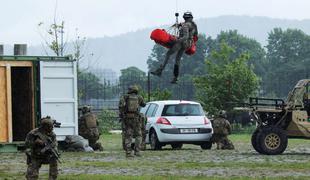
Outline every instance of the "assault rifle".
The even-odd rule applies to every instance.
[[[61,163],[60,159],[60,155],[56,149],[51,145],[53,144],[52,140],[48,137],[44,139],[44,145],[45,145],[43,149],[41,151],[42,154],[46,154],[47,155],[49,160],[52,159],[56,159],[57,162]]]

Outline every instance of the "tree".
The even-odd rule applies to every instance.
[[[130,85],[137,85],[141,87],[143,88],[141,89],[146,89],[145,84],[146,86],[147,78],[146,73],[136,67],[128,67],[130,68],[122,69],[121,71],[121,75],[119,79],[120,79],[121,89],[122,87],[124,93]]]
[[[209,112],[215,114],[218,110],[222,109],[229,110],[228,102],[240,102],[246,100],[249,96],[254,94],[258,87],[258,78],[253,71],[253,67],[248,65],[248,61],[251,56],[247,53],[242,53],[239,57],[235,58],[234,56],[235,50],[223,42],[220,49],[217,51],[213,51],[207,60],[205,66],[207,70],[207,74],[203,76],[195,78],[195,85],[197,90],[196,94],[199,101],[203,104],[205,109]]]
[[[231,30],[227,31],[221,31],[219,35],[214,39],[213,40],[210,36],[207,40],[207,44],[208,48],[206,53],[210,56],[212,51],[216,51],[220,50],[222,46],[222,42],[228,43],[227,44],[227,45],[233,48],[235,52],[232,52],[231,57],[233,59],[239,58],[241,54],[246,53],[249,55],[249,60],[247,61],[249,65],[252,65],[254,69],[253,69],[256,74],[261,77],[266,73],[266,63],[267,65],[266,57],[266,53],[264,49],[262,47],[260,43],[253,39],[247,37],[238,33],[237,30]]]
[[[302,79],[309,78],[309,74],[310,56],[310,36],[301,31],[302,30],[292,29],[283,30],[280,28],[275,28],[269,34],[268,39],[267,52],[268,68],[268,72],[264,79],[264,93],[268,96],[286,97],[288,93],[293,87],[297,82],[298,80]]]

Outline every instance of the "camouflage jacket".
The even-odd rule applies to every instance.
[[[225,135],[227,135],[231,133],[231,126],[229,122],[229,121],[224,118],[218,117],[219,118],[215,118],[212,123],[213,128],[214,132],[214,134]]]
[[[119,103],[119,116],[120,118],[124,118],[126,115],[126,99],[128,98],[126,98],[129,94],[129,93],[122,96],[121,97]],[[137,94],[135,95],[138,96],[139,101],[139,105],[142,107],[144,107],[146,105],[144,101],[143,97]],[[137,114],[137,119],[139,116],[139,114]]]
[[[181,42],[192,42],[193,36],[197,36],[198,35],[198,31],[197,26],[195,23],[196,22],[191,21],[187,21],[183,23],[182,22],[179,32],[179,37],[178,41]]]
[[[43,141],[44,143],[48,137],[51,141],[51,147],[57,151],[57,144],[56,135],[53,131],[51,134],[46,134],[42,129],[38,128],[36,128],[29,132],[26,137],[25,144],[27,148],[30,148],[32,157],[41,158],[46,158],[46,154],[44,154],[40,151],[46,146],[44,145],[40,145],[35,143],[36,140],[39,139]],[[43,140],[42,138],[43,136]]]

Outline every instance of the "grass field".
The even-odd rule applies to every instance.
[[[237,149],[231,151],[227,150],[217,150],[213,148],[210,150],[201,150],[199,146],[191,145],[184,145],[182,150],[172,150],[170,146],[166,146],[160,151],[154,151],[148,150],[143,153],[143,157],[128,159],[125,158],[125,154],[121,149],[121,135],[112,134],[107,134],[102,136],[101,140],[105,149],[103,152],[89,153],[73,153],[63,152],[60,167],[60,172],[59,179],[86,179],[90,180],[95,179],[105,179],[122,180],[135,179],[139,180],[150,179],[160,179],[175,180],[180,179],[184,180],[191,179],[255,179],[310,179],[310,140],[304,140],[290,139],[288,148],[282,155],[270,156],[257,154],[252,148],[250,144],[250,135],[231,135],[230,138]],[[2,153],[0,160],[0,179],[23,179],[26,170],[25,155],[22,153]],[[42,166],[40,173],[40,177],[46,180],[48,172],[48,166]]]

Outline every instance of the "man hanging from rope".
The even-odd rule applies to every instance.
[[[193,20],[193,16],[191,12],[185,12],[183,16],[185,22],[180,24],[176,24],[177,27],[178,25],[179,31],[179,35],[177,39],[173,43],[172,47],[167,51],[164,62],[159,67],[159,68],[154,71],[150,73],[157,76],[161,76],[162,72],[167,64],[169,59],[172,54],[177,53],[176,55],[174,68],[173,72],[174,76],[171,82],[171,83],[176,84],[178,79],[180,65],[180,61],[183,54],[188,48],[190,48],[193,42],[193,37],[198,35],[197,25],[196,24]]]

